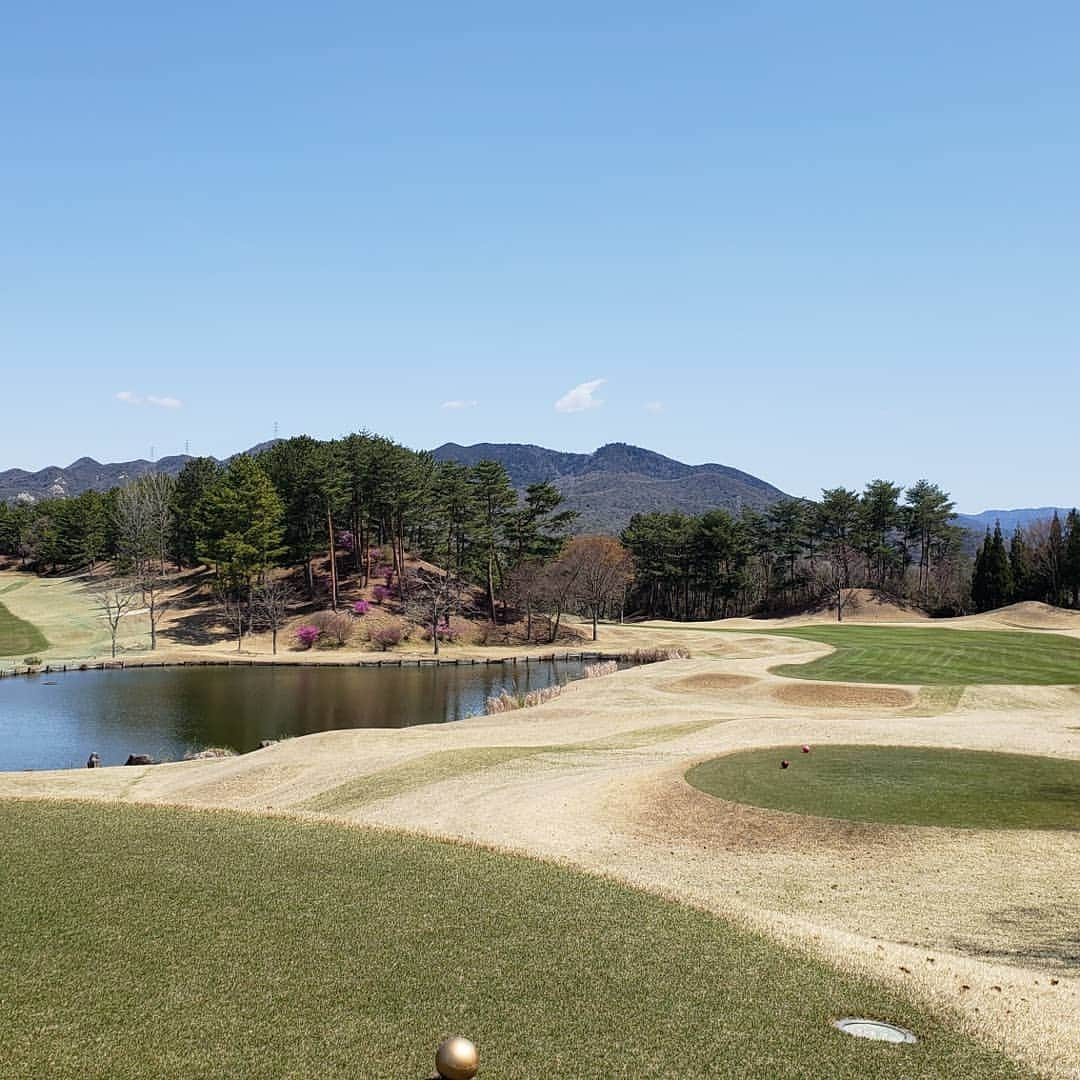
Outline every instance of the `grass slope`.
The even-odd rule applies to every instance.
[[[525,746],[494,746],[437,751],[412,758],[394,766],[349,780],[319,793],[299,805],[299,809],[341,815],[374,802],[395,797],[425,786],[456,779],[505,764],[542,754],[561,755],[585,751],[635,749],[694,733],[714,725],[715,721],[707,720],[645,728],[578,744]]]
[[[834,646],[837,652],[805,664],[785,664],[772,669],[774,673],[793,678],[851,682],[954,685],[977,684],[1050,685],[1080,683],[1080,640],[1061,635],[1028,633],[1019,631],[992,631],[902,627],[825,625],[772,630],[768,633],[825,643]]]
[[[9,801],[0,805],[0,939],[5,942],[0,988],[4,1017],[0,1072],[4,1077],[322,1077],[429,1078],[436,1041],[452,1032],[466,1033],[480,1044],[484,1077],[807,1077],[1019,1077],[1031,1074],[888,990],[844,974],[690,909],[564,868],[421,838],[251,816],[140,807]],[[921,1043],[903,1048],[848,1038],[832,1029],[830,1019],[847,1013],[886,1017],[919,1031]]]
[[[1080,761],[1028,755],[895,746],[824,746],[804,755],[797,746],[738,752],[697,765],[687,773],[687,782],[703,791],[731,801],[797,813],[855,821],[966,828],[1080,829]],[[782,770],[778,764],[783,757],[790,761],[790,769]]]
[[[9,657],[22,657],[48,648],[48,641],[38,628],[31,623],[19,618],[12,613],[0,602],[0,656]]]

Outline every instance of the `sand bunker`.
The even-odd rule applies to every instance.
[[[773,690],[773,697],[785,704],[808,707],[874,708],[905,708],[913,705],[916,699],[914,693],[898,688],[804,682],[783,685]]]
[[[686,677],[666,683],[663,689],[682,693],[717,692],[725,692],[745,687],[758,682],[757,678],[745,675],[717,673],[706,673]]]

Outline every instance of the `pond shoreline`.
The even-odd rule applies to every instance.
[[[497,657],[439,657],[399,656],[392,658],[333,660],[316,660],[261,658],[252,657],[241,659],[222,658],[189,660],[129,661],[125,659],[46,664],[6,670],[0,668],[0,679],[82,671],[161,669],[175,667],[255,667],[260,666],[330,668],[364,667],[383,668],[458,666],[526,665],[546,663],[614,660],[624,662],[632,659],[631,653],[592,651],[567,652],[540,654],[505,655]]]

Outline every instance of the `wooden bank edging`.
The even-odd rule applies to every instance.
[[[135,670],[147,668],[192,667],[331,667],[335,668],[358,667],[383,668],[511,665],[579,661],[626,661],[633,658],[627,653],[593,652],[582,651],[531,655],[478,658],[407,657],[313,662],[301,660],[255,659],[214,659],[128,662],[124,659],[56,664],[46,664],[35,667],[13,668],[7,671],[0,667],[0,679],[13,677],[76,671]]]

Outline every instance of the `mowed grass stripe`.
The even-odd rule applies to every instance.
[[[979,829],[1037,829],[1080,830],[1080,761],[1041,756],[918,747],[827,745],[803,754],[798,747],[777,747],[738,752],[701,763],[687,772],[687,781],[696,788],[729,801],[819,817],[873,823]],[[783,759],[790,761],[787,770],[779,766]]]
[[[477,1040],[484,1077],[761,1077],[902,1078],[1024,1078],[1032,1074],[894,991],[838,971],[694,910],[569,869],[417,837],[246,815],[131,806],[12,802],[0,805],[0,939],[5,942],[0,988],[4,1011],[0,1074],[6,1077],[215,1078],[427,1078],[438,1039],[459,1032]],[[919,1032],[920,1044],[902,1048],[845,1037],[829,1025],[834,1017],[851,1014],[887,1018]]]
[[[33,624],[17,617],[8,610],[6,606],[0,603],[0,657],[20,657],[47,649],[49,644],[44,634]]]
[[[770,630],[770,634],[819,642],[833,646],[836,652],[804,664],[782,664],[771,669],[774,673],[792,678],[830,681],[936,685],[999,684],[1028,685],[1071,685],[1080,683],[1080,640],[1062,635],[1029,633],[1020,631],[986,631],[931,628],[839,626],[824,625]]]

